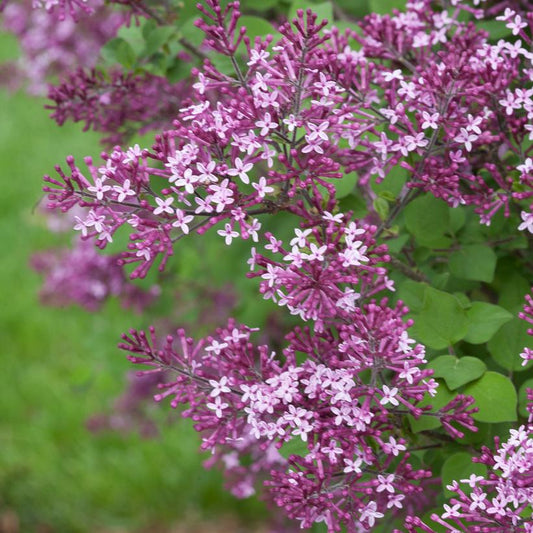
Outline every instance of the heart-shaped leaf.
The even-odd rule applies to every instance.
[[[488,246],[481,244],[474,244],[465,246],[450,254],[449,261],[449,266],[451,273],[461,279],[474,280],[489,282],[493,281],[497,258],[495,252]]]
[[[518,372],[529,369],[530,365],[522,367],[523,359],[519,356],[525,347],[531,345],[531,337],[527,334],[528,324],[515,316],[512,320],[502,326],[489,341],[487,347],[493,359],[499,364],[506,369]]]
[[[466,313],[469,321],[467,333],[464,340],[472,344],[481,344],[489,341],[502,325],[509,321],[513,318],[512,314],[507,311],[503,308],[496,305],[483,302],[473,302],[471,306]]]
[[[468,327],[466,313],[461,303],[456,297],[449,293],[425,286],[424,299],[422,308],[418,314],[414,316],[415,322],[411,330],[414,338],[434,349],[443,349],[462,339],[466,335]]]
[[[464,385],[481,377],[486,371],[486,366],[484,362],[475,357],[466,356],[460,358],[450,355],[443,355],[431,361],[428,366],[434,369],[434,377],[444,379],[449,389],[454,390]]]
[[[497,423],[501,422],[516,421],[517,417],[517,394],[512,381],[505,376],[496,372],[491,371],[487,371],[480,379],[470,384],[465,387],[464,394],[473,396],[476,401],[475,405],[480,410],[472,415],[474,419],[481,422]]]
[[[450,223],[449,208],[445,202],[428,194],[428,195],[418,197],[407,205],[404,211],[407,230],[414,236],[418,243],[424,246],[442,248],[448,247],[451,243],[451,239],[443,235],[449,230]]]
[[[455,494],[445,488],[454,481],[460,482],[468,479],[471,474],[485,477],[487,472],[487,467],[483,464],[472,462],[472,455],[466,452],[459,452],[448,458],[443,465],[441,471],[441,479],[444,492],[449,497]],[[460,485],[462,490],[468,493],[472,490],[464,481]]]

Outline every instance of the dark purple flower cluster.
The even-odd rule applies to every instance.
[[[48,97],[53,103],[45,107],[53,111],[51,116],[60,126],[68,120],[85,123],[84,130],[90,129],[104,133],[108,136],[101,141],[109,145],[120,144],[130,135],[134,123],[137,133],[142,134],[150,130],[171,129],[173,117],[177,114],[183,100],[188,93],[189,88],[185,82],[171,84],[164,78],[146,73],[142,75],[125,74],[115,69],[105,74],[101,71],[81,69],[71,74],[58,85],[49,86]]]
[[[127,19],[124,14],[110,9],[100,0],[68,2],[46,2],[46,8],[50,7],[54,13],[49,12],[39,1],[38,6],[30,0],[18,2],[8,2],[2,14],[2,27],[16,36],[21,49],[21,57],[13,66],[6,83],[14,85],[14,76],[20,84],[27,83],[30,91],[37,94],[46,94],[48,81],[56,76],[61,76],[79,68],[92,68],[96,63],[102,45],[115,36],[119,28]],[[65,18],[66,10],[81,8],[78,12],[77,21],[70,17]]]
[[[63,250],[56,250],[34,254],[31,260],[32,266],[37,272],[44,274],[45,278],[40,294],[41,301],[47,305],[60,306],[76,304],[90,311],[97,311],[110,296],[118,297],[123,305],[139,312],[147,306],[158,296],[160,290],[156,285],[147,291],[136,286],[129,281],[123,267],[119,265],[117,256],[99,254],[89,242],[77,239],[74,247]]]

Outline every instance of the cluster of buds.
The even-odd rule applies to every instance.
[[[139,135],[151,130],[167,129],[171,127],[173,118],[177,113],[183,100],[188,92],[188,85],[184,82],[173,84],[169,83],[166,78],[145,73],[141,75],[126,74],[119,70],[112,70],[105,74],[101,71],[80,69],[65,78],[59,85],[51,86],[48,92],[48,98],[52,102],[45,107],[52,110],[51,118],[61,125],[70,120],[84,123],[84,131],[91,129],[108,135],[101,141],[110,146],[122,143],[131,133],[132,124],[140,124]]]

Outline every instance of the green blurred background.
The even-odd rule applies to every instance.
[[[1,291],[0,306],[0,533],[96,532],[237,531],[237,526],[227,525],[222,517],[229,514],[248,524],[261,511],[258,502],[238,502],[222,490],[222,477],[217,471],[205,471],[200,465],[206,457],[198,452],[198,440],[188,421],[182,421],[175,415],[169,425],[170,408],[167,403],[159,407],[146,402],[161,434],[157,439],[145,439],[136,432],[122,433],[106,431],[93,434],[86,427],[87,419],[96,413],[111,412],[114,400],[123,392],[131,365],[116,347],[120,334],[131,327],[147,327],[149,318],[124,311],[116,301],[109,302],[101,312],[91,314],[78,308],[43,308],[38,301],[40,278],[29,267],[30,254],[68,241],[68,237],[51,234],[35,205],[41,198],[42,177],[69,154],[79,157],[100,152],[97,135],[81,132],[80,126],[69,124],[59,129],[49,118],[43,100],[0,90],[0,163],[2,185],[0,199],[0,232],[4,251],[0,266]],[[9,37],[0,34],[0,62],[16,54],[16,46]],[[218,528],[198,525],[198,520],[218,523]]]

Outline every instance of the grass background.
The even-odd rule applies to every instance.
[[[86,420],[93,414],[110,410],[114,400],[125,388],[125,375],[132,367],[116,347],[121,333],[131,327],[146,327],[149,318],[125,312],[114,300],[96,315],[77,308],[44,308],[38,303],[39,277],[28,266],[31,253],[55,246],[65,239],[50,233],[43,218],[33,208],[41,197],[41,177],[69,154],[79,157],[100,152],[97,137],[72,124],[59,128],[48,117],[42,100],[0,90],[0,233],[3,251],[0,267],[1,292],[0,305],[0,532],[13,532],[165,531],[170,523],[182,522],[195,515],[215,519],[228,512],[249,521],[261,508],[254,502],[239,503],[223,491],[220,473],[201,469],[203,456],[198,453],[198,440],[187,420],[166,424],[169,406],[152,407],[161,432],[160,439],[147,440],[134,433],[124,435],[111,432],[93,434],[86,429]],[[16,46],[6,35],[0,35],[0,61],[16,54]]]

